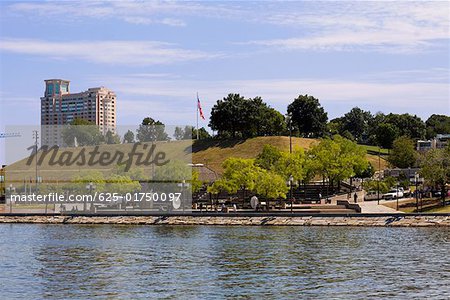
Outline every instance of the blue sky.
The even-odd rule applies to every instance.
[[[198,91],[207,120],[214,103],[232,91],[248,97],[260,96],[269,104],[284,113],[288,104],[299,94],[309,94],[318,97],[331,118],[340,116],[355,106],[372,111],[416,114],[426,120],[432,113],[450,115],[449,67],[450,55],[449,2],[312,2],[216,2],[84,1],[80,2],[52,1],[13,2],[1,1],[0,6],[1,131],[8,125],[39,124],[40,116],[39,107],[44,88],[44,79],[59,78],[71,80],[71,92],[79,92],[90,87],[105,86],[118,93],[118,125],[138,124],[146,115],[170,124],[195,124],[196,96]],[[208,121],[202,121],[199,126],[206,126]]]

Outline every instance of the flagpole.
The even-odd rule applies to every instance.
[[[196,139],[199,140],[199,134],[198,123],[199,107],[199,102],[198,91],[197,93],[197,104],[196,108],[197,106],[196,121]]]

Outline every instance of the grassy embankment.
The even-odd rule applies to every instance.
[[[243,140],[223,140],[215,141],[217,140],[195,142],[193,148],[193,154],[192,158],[194,163],[204,163],[216,172],[220,173],[223,171],[221,166],[223,161],[230,157],[253,158],[257,156],[262,150],[264,145],[267,144],[274,146],[283,151],[289,151],[289,137],[281,136],[275,136],[271,137],[260,137]],[[306,150],[310,148],[313,144],[318,143],[318,140],[314,139],[292,137],[293,148],[300,147]],[[378,169],[378,148],[371,146],[363,146],[367,152],[367,158],[377,171]],[[382,149],[380,163],[381,169],[387,168],[387,162],[385,158],[387,151]],[[376,148],[376,154],[374,151]]]
[[[289,137],[281,136],[276,136],[272,137],[258,137],[245,140],[207,140],[195,141],[192,147],[192,162],[205,164],[219,174],[223,172],[222,164],[228,157],[255,158],[262,150],[264,145],[269,144],[283,151],[289,151]],[[190,154],[188,150],[190,145],[190,141],[174,141],[172,142],[158,142],[157,150],[165,151],[169,159],[174,158],[181,159],[180,155],[185,157],[182,158],[188,161]],[[39,168],[40,175],[47,179],[66,178],[81,171],[87,167],[74,165],[69,167],[60,167],[56,166],[48,167],[46,172],[44,167]],[[25,159],[8,166],[10,178],[16,175],[18,180],[29,177],[34,178],[34,164],[27,166]],[[112,153],[116,151],[127,153],[131,152],[132,144],[121,144],[119,145],[101,145],[99,151],[107,150]],[[307,150],[314,144],[319,142],[315,139],[298,138],[294,137],[292,139],[293,148],[300,147]],[[368,152],[366,157],[372,164],[377,171],[378,169],[378,151],[375,155],[371,146],[364,146]],[[68,148],[60,150],[69,150],[73,152],[73,156],[77,155],[80,148]],[[381,169],[386,168],[387,163],[382,154],[381,161]],[[110,171],[111,166],[100,167],[99,171],[106,172]],[[43,165],[47,165],[50,154],[45,160]],[[91,151],[92,147],[86,147],[86,152]]]

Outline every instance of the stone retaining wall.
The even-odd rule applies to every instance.
[[[255,225],[274,226],[382,226],[405,227],[442,226],[450,226],[450,216],[411,216],[393,217],[387,216],[373,217],[353,216],[319,217],[315,216],[285,217],[276,216],[270,217],[227,217],[219,216],[215,217],[189,216],[166,216],[162,217],[148,216],[0,216],[0,223],[26,223],[49,224],[115,224],[138,225],[215,225],[238,226],[251,226]]]

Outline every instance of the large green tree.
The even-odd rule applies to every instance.
[[[128,130],[124,135],[124,143],[134,143],[135,141],[135,137],[134,133],[130,130]]]
[[[255,164],[254,160],[250,159],[234,158],[229,158],[223,162],[224,172],[221,178],[208,188],[208,191],[214,194],[217,194],[221,191],[226,191],[230,193],[235,193],[241,189],[252,191],[269,199],[282,198],[286,197],[287,188],[286,181],[283,177],[276,173],[262,168]]]
[[[375,132],[375,136],[376,144],[379,146],[386,149],[391,149],[393,144],[394,140],[398,138],[399,134],[399,129],[394,125],[387,123],[383,123],[378,125]]]
[[[363,110],[358,107],[354,107],[349,112],[345,114],[341,120],[342,122],[342,126],[340,134],[343,135],[346,131],[350,132],[357,142],[363,142],[367,141],[369,134],[369,126],[373,118],[372,114],[368,111]]]
[[[165,131],[165,125],[161,122],[159,120],[157,121],[150,117],[145,117],[137,130],[137,138],[140,142],[159,141],[164,141],[169,139],[168,135]]]
[[[405,168],[412,167],[416,164],[417,160],[417,153],[415,149],[415,145],[413,140],[406,136],[401,136],[394,141],[392,149],[389,156],[388,161],[393,165],[400,168]]]
[[[421,176],[425,178],[428,183],[436,188],[440,188],[442,192],[443,203],[445,204],[446,184],[450,182],[450,144],[446,148],[442,149],[432,149],[425,153],[420,162],[421,167],[420,172]]]
[[[366,158],[366,152],[364,148],[351,141],[336,134],[332,139],[328,138],[322,139],[319,144],[313,146],[308,153],[309,163],[309,167],[313,173],[329,180],[331,184],[338,183],[343,180],[355,176],[355,174],[360,173],[367,168],[368,162]]]
[[[387,123],[392,125],[396,127],[399,132],[399,136],[406,136],[413,139],[422,139],[425,137],[426,129],[425,123],[416,115],[404,114],[395,114],[391,113],[386,115],[382,123]]]
[[[212,108],[209,126],[213,130],[217,131],[219,137],[247,138],[256,136],[275,135],[280,135],[286,131],[286,127],[283,115],[266,104],[261,97],[246,99],[238,94],[231,94],[219,101]]]
[[[105,143],[108,144],[120,144],[120,137],[116,134],[109,130],[108,130],[105,136]]]
[[[320,104],[318,99],[312,96],[304,95],[299,95],[288,107],[287,111],[291,116],[291,120],[294,132],[300,136],[307,137],[320,137],[324,135],[326,131],[327,127],[327,122],[328,118],[327,114],[324,110]]]
[[[105,141],[104,137],[100,131],[98,126],[91,122],[81,118],[77,118],[69,125],[65,126],[62,130],[62,136],[65,144],[69,146],[75,146],[76,143],[79,146],[86,146],[99,145]]]
[[[450,116],[433,114],[433,115],[429,117],[425,123],[426,125],[426,137],[429,139],[436,137],[437,134],[446,134],[450,133]]]

